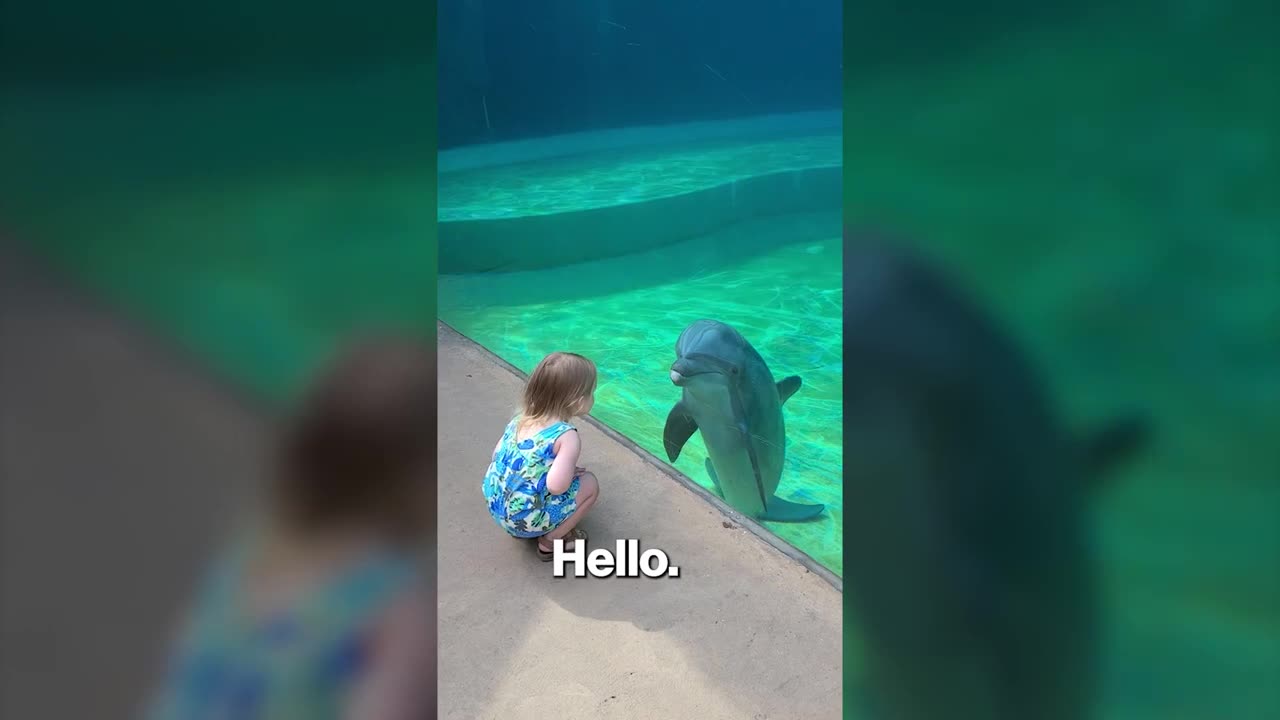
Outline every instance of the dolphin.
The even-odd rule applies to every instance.
[[[1086,510],[1105,477],[1144,445],[1149,429],[1143,413],[1118,413],[1088,428],[1069,428],[1058,418],[1041,377],[1010,336],[938,269],[902,244],[872,233],[845,233],[844,374],[845,577],[865,656],[864,698],[873,716],[887,720],[1083,720],[1094,716],[1100,620],[1096,566]]]
[[[785,428],[781,406],[801,387],[801,378],[793,375],[777,383],[761,356],[739,332],[722,322],[704,319],[694,322],[683,331],[676,344],[676,360],[670,371],[671,382],[682,389],[682,396],[669,413],[664,430],[664,447],[672,464],[693,433],[700,430],[709,455],[704,466],[719,495],[732,507],[756,519],[787,522],[810,520],[823,512],[825,506],[793,503],[775,496],[785,458]]]

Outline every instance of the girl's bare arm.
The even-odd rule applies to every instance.
[[[569,430],[561,435],[556,441],[555,448],[556,455],[547,477],[547,488],[550,493],[558,495],[566,492],[572,484],[581,450],[580,440],[576,430]]]

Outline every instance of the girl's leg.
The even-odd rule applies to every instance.
[[[545,552],[552,552],[554,547],[553,541],[558,538],[563,538],[571,532],[587,513],[595,503],[599,495],[599,488],[597,479],[592,472],[584,472],[579,477],[579,488],[576,498],[577,507],[571,515],[565,519],[563,523],[550,532],[538,539],[539,548]],[[565,544],[571,548],[573,540]]]

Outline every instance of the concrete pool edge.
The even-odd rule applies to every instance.
[[[684,487],[716,509],[725,517],[781,554],[827,582],[838,592],[843,593],[843,579],[801,550],[782,539],[759,523],[737,511],[692,479],[650,453],[625,436],[594,417],[588,416],[584,419],[592,426],[680,485]],[[438,345],[443,344],[443,336],[451,336],[450,341],[463,343],[471,347],[480,355],[523,381],[528,375],[479,343],[466,336],[443,320],[437,318]]]

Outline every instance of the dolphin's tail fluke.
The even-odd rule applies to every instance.
[[[800,522],[816,518],[824,512],[826,506],[821,504],[811,505],[795,503],[774,496],[769,499],[767,508],[758,518],[762,520],[780,522]]]

